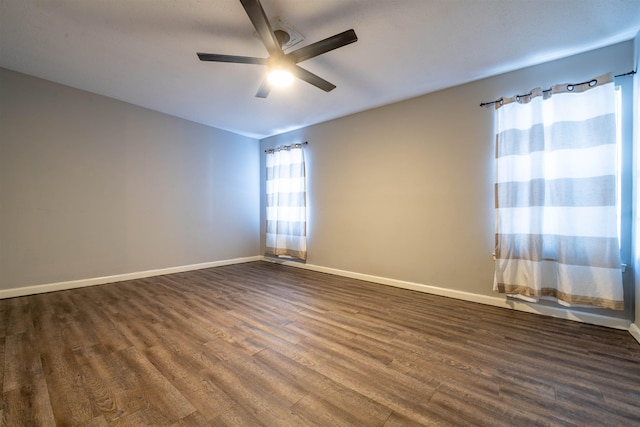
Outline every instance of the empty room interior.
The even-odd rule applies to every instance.
[[[640,426],[640,205],[638,201],[640,128],[640,0],[114,0],[109,2],[0,0],[0,417],[6,426],[531,426]]]

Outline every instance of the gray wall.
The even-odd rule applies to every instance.
[[[583,81],[606,72],[624,73],[632,69],[633,43],[628,42],[475,82],[261,140],[261,167],[265,167],[263,149],[307,140],[308,193],[309,203],[308,264],[436,286],[472,293],[492,296],[494,232],[493,182],[494,134],[494,114],[492,108],[479,108],[481,102],[522,93],[539,86],[545,88],[557,83]],[[630,318],[632,313],[606,313],[602,314]],[[264,218],[264,197],[260,209]],[[264,219],[260,227],[264,236]],[[264,176],[261,184],[264,194]]]
[[[257,255],[259,251],[259,144],[256,140],[173,117],[100,96],[6,70],[0,70],[0,289],[4,289],[180,266]]]

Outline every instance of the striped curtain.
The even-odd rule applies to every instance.
[[[585,305],[616,309],[624,309],[616,207],[617,165],[615,94],[614,78],[609,74],[581,84],[557,85],[546,91],[535,89],[529,94],[503,100],[497,104],[496,173],[495,195],[496,211],[496,254],[494,291],[535,301],[541,298],[552,298],[565,305]]]
[[[266,255],[291,257],[306,261],[307,256],[306,243],[306,179],[304,155],[301,143],[290,146],[284,146],[274,150],[267,150],[266,161]]]

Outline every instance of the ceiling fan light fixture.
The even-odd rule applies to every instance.
[[[270,70],[268,76],[268,81],[273,85],[278,87],[282,87],[289,86],[293,81],[294,77],[291,72],[283,68],[275,68]]]

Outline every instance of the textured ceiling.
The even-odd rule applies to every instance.
[[[280,17],[306,37],[296,48],[354,28],[360,41],[301,63],[301,65],[338,86],[328,94],[298,79],[288,88],[274,89],[266,100],[253,97],[267,70],[259,65],[199,62],[196,52],[264,57],[268,56],[238,0],[0,0],[0,67],[10,69],[252,137],[261,138],[497,74],[631,39],[640,31],[640,0],[261,0],[268,18]]]

